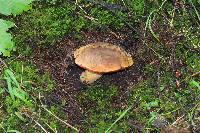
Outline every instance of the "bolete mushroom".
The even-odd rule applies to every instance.
[[[96,42],[98,43],[92,43],[85,46],[81,47],[74,52],[75,63],[81,67],[86,69],[86,71],[81,74],[80,78],[83,83],[91,84],[92,83],[98,79],[105,73],[116,72],[116,71],[124,69],[132,65],[133,64],[133,60],[130,54],[129,54],[121,48],[118,46],[108,43],[100,42]]]

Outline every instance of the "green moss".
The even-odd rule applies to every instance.
[[[25,43],[29,44],[29,42],[31,46],[44,45],[49,46],[47,45],[52,45],[59,41],[59,40],[63,38],[63,36],[70,32],[73,27],[74,20],[75,20],[72,16],[73,13],[75,9],[75,6],[71,5],[67,4],[62,7],[57,8],[53,6],[51,7],[46,7],[36,8],[21,16],[20,17],[20,22],[18,26],[19,28],[17,32],[17,36],[15,37],[15,41],[19,46]]]
[[[40,92],[41,90],[46,91],[51,91],[53,88],[54,83],[53,82],[49,73],[48,72],[44,72],[44,74],[39,74],[38,70],[35,64],[31,61],[26,62],[18,61],[13,61],[10,66],[10,67],[15,73],[16,79],[19,81],[21,81],[21,84],[25,87],[27,87],[27,90],[25,91],[31,91],[31,89],[34,89],[30,86],[34,86],[35,88],[35,84],[39,89],[40,87]]]
[[[124,22],[130,12],[113,11],[109,9],[105,9],[103,5],[95,6],[89,6],[82,9],[80,8],[72,2],[49,1],[44,2],[35,2],[33,9],[26,13],[18,17],[14,20],[16,24],[17,28],[14,29],[13,33],[15,34],[14,38],[14,42],[16,43],[18,52],[29,56],[32,52],[32,48],[34,48],[38,46],[43,47],[47,47],[56,44],[66,36],[70,34],[70,35],[74,35],[81,39],[80,35],[80,31],[84,29],[94,29],[99,28],[104,29],[110,27],[116,29],[120,29],[125,25]],[[139,0],[138,3],[141,1],[141,5],[134,7],[136,6],[130,7],[136,10],[133,12],[139,16],[143,13],[138,13],[143,11],[144,5],[142,0]],[[128,18],[132,21],[137,18],[135,14],[133,18]],[[107,1],[107,5],[111,4],[111,1]],[[89,19],[88,17],[96,18],[93,20]],[[116,5],[120,3],[112,1]],[[78,4],[82,4],[86,2],[81,2]],[[51,2],[56,3],[51,5]],[[87,12],[87,14],[84,13]]]
[[[114,86],[107,87],[107,88],[99,86],[90,86],[92,87],[88,87],[85,91],[82,91],[77,97],[80,103],[84,105],[90,103],[90,105],[95,105],[91,107],[90,107],[87,112],[91,115],[86,119],[85,128],[83,128],[87,131],[92,132],[104,132],[114,121],[118,117],[119,117],[123,110],[124,109],[118,108],[113,108],[112,103],[114,98],[118,95],[119,95],[118,91],[118,87]],[[128,131],[129,127],[129,126],[126,120],[128,119],[122,119],[118,124],[113,127],[113,131],[120,132],[124,131]]]
[[[130,99],[127,99],[129,104],[130,105],[134,103],[133,107],[134,107],[131,111],[126,114],[111,130],[121,132],[125,131],[129,131],[131,129],[131,125],[127,121],[137,121],[139,125],[143,125],[149,130],[154,131],[158,131],[160,130],[153,126],[154,121],[160,116],[163,118],[163,121],[173,122],[176,118],[183,113],[182,110],[186,110],[190,105],[190,107],[194,106],[193,104],[197,102],[190,95],[192,94],[198,96],[197,92],[187,92],[191,89],[187,88],[182,94],[177,95],[177,92],[170,91],[165,88],[162,90],[158,90],[152,87],[151,80],[149,80],[136,86],[133,89],[130,93]],[[77,96],[79,103],[83,105],[88,104],[92,106],[87,109],[88,114],[90,114],[86,120],[85,127],[86,130],[92,132],[104,132],[120,115],[125,109],[120,107],[114,108],[112,106],[114,98],[119,95],[119,91],[117,87],[113,87],[103,88],[99,86],[90,86],[87,90],[83,91]]]
[[[34,97],[40,93],[49,92],[53,90],[53,82],[50,78],[50,75],[47,73],[42,74],[44,75],[39,74],[35,65],[30,61],[31,62],[27,62],[17,61],[18,60],[9,62],[9,67],[14,73],[14,75],[16,79],[17,80],[24,91],[27,92],[28,96],[25,102],[16,97],[14,99],[10,97],[12,96],[8,94],[7,91],[3,92],[1,98],[5,100],[2,101],[4,109],[5,109],[3,114],[0,114],[1,118],[1,120],[3,123],[2,127],[6,129],[7,131],[9,130],[13,130],[13,129],[21,131],[21,130],[26,131],[34,131],[34,129],[29,127],[28,129],[24,129],[24,125],[28,126],[34,123],[33,121],[30,121],[30,119],[35,112],[37,112],[37,109],[38,103],[35,103],[36,97]],[[7,88],[6,83],[3,89],[7,90]],[[1,129],[0,129],[1,132],[3,130]]]
[[[55,131],[63,133],[71,131],[71,129],[70,131],[67,127],[66,129],[66,125],[61,122],[52,115],[48,113],[48,112],[43,109],[41,110],[43,110],[40,115],[39,117],[41,118],[41,119],[45,124],[47,127],[47,124]],[[63,120],[67,119],[64,111],[61,111],[63,110],[59,107],[57,106],[51,106],[48,110],[52,112],[50,113],[52,113]]]

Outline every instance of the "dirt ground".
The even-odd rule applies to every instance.
[[[92,103],[83,105],[81,105],[77,102],[76,97],[77,94],[85,89],[87,89],[87,85],[81,83],[80,78],[81,72],[85,70],[81,68],[74,63],[73,52],[76,49],[84,45],[95,42],[106,42],[118,45],[123,48],[129,53],[131,54],[134,60],[134,65],[127,69],[122,71],[108,74],[104,74],[101,78],[91,85],[104,87],[108,87],[113,85],[119,87],[120,95],[116,97],[113,104],[116,107],[120,107],[127,103],[129,96],[129,90],[137,83],[145,78],[143,71],[143,67],[145,63],[144,60],[138,57],[138,53],[139,45],[138,40],[133,40],[131,36],[132,36],[132,32],[126,32],[129,30],[124,29],[124,31],[116,32],[110,30],[105,32],[99,31],[86,31],[82,32],[83,40],[79,41],[73,37],[69,36],[66,37],[58,44],[49,48],[35,49],[35,55],[34,59],[39,68],[40,74],[47,70],[51,72],[52,77],[55,82],[55,90],[51,94],[46,97],[45,102],[48,105],[60,104],[63,99],[68,101],[68,105],[62,109],[67,112],[68,118],[68,122],[74,124],[80,124],[87,115],[85,110],[89,108],[94,105]]]

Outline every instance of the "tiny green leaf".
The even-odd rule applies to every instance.
[[[200,85],[199,82],[195,81],[196,80],[191,80],[189,83],[191,87],[198,87],[196,88],[200,89]]]
[[[25,122],[26,120],[22,115],[20,112],[15,112],[15,115],[21,120]]]

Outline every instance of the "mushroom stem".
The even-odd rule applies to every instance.
[[[80,77],[81,82],[85,83],[90,84],[97,80],[98,79],[102,76],[102,74],[93,72],[86,70],[83,72],[82,73]]]

